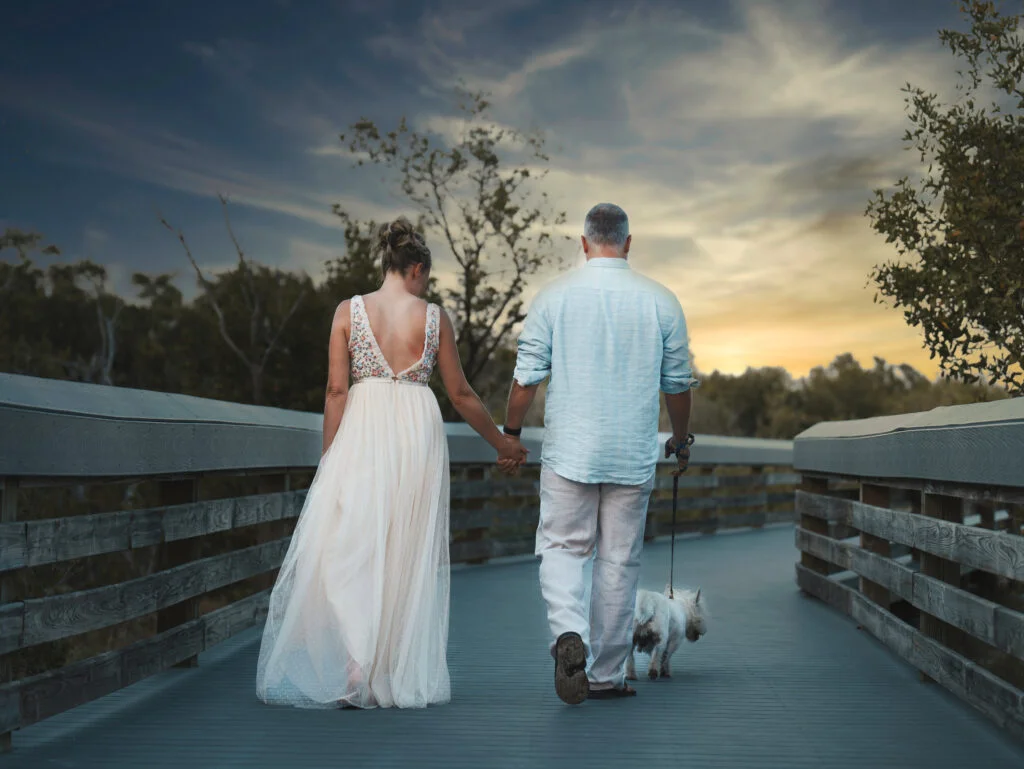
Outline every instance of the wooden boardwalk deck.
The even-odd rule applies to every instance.
[[[640,681],[637,699],[566,707],[554,696],[544,617],[533,560],[460,569],[453,574],[450,659],[454,698],[450,705],[417,711],[302,711],[261,705],[253,694],[259,631],[249,631],[202,655],[198,669],[174,670],[14,734],[15,750],[0,758],[0,769],[70,767],[93,769],[184,767],[188,769],[344,767],[624,767],[813,767],[1018,769],[1024,765],[1024,747],[936,685],[921,682],[915,672],[836,611],[799,593],[794,582],[795,551],[792,526],[677,542],[678,582],[702,586],[713,615],[708,634],[698,645],[687,645],[676,655],[672,681]],[[646,548],[642,584],[660,590],[666,579],[669,549],[659,542]]]

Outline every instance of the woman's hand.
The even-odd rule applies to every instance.
[[[500,469],[507,474],[514,474],[518,469],[524,463],[529,452],[521,443],[518,438],[506,435],[498,449],[498,455],[497,462]]]

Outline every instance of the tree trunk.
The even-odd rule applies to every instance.
[[[264,372],[261,366],[254,365],[250,365],[252,390],[253,401],[254,405],[264,405]]]

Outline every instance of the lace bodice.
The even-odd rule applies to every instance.
[[[353,384],[366,379],[382,379],[427,385],[435,365],[439,341],[440,309],[437,305],[428,304],[426,317],[424,349],[420,359],[410,367],[396,374],[385,359],[371,328],[362,296],[356,295],[350,302],[350,329],[349,349]]]

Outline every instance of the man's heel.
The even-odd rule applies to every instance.
[[[588,698],[589,684],[586,673],[586,650],[580,635],[573,632],[561,634],[556,643],[555,654],[555,690],[560,699],[567,704],[580,704]]]

